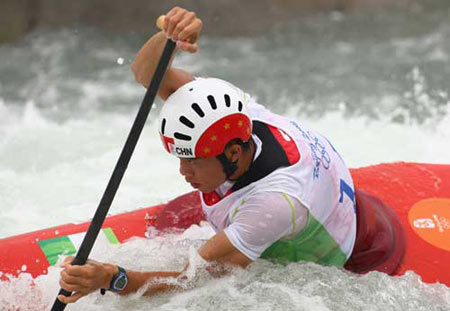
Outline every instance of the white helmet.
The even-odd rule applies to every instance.
[[[170,153],[182,158],[210,157],[222,154],[227,143],[236,138],[240,138],[244,143],[249,140],[252,130],[252,122],[247,112],[245,94],[240,90],[229,83],[219,79],[209,78],[205,79],[199,78],[182,86],[166,100],[160,114],[160,133],[165,149]]]

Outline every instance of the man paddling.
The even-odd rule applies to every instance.
[[[268,259],[280,262],[311,261],[326,265],[343,266],[351,255],[356,238],[356,220],[353,183],[349,172],[339,154],[325,137],[298,122],[272,113],[259,104],[248,94],[226,81],[212,78],[196,78],[181,69],[169,67],[159,89],[159,95],[165,102],[161,112],[159,131],[165,149],[180,159],[180,173],[192,186],[200,191],[203,210],[209,222],[217,233],[198,249],[198,254],[213,267],[230,266],[245,267],[258,258]],[[70,297],[58,296],[63,303],[71,303],[90,293],[102,288],[123,295],[135,292],[144,285],[152,282],[146,293],[151,294],[178,288],[159,278],[183,278],[183,271],[159,272],[131,271],[110,263],[101,263],[90,260],[83,266],[73,266],[69,257],[62,266],[60,286],[75,293]],[[202,27],[202,21],[192,12],[176,7],[167,13],[162,31],[154,35],[140,50],[133,65],[133,71],[138,82],[147,87],[167,37],[175,41],[179,50],[194,53],[198,51],[197,41]]]

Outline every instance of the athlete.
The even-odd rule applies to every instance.
[[[200,191],[203,211],[216,234],[197,250],[199,255],[214,268],[212,272],[223,271],[216,267],[230,266],[245,267],[259,258],[268,259],[279,262],[312,261],[320,264],[342,267],[351,255],[356,238],[356,219],[353,184],[349,171],[338,153],[325,137],[296,121],[272,113],[259,104],[248,94],[228,82],[219,79],[194,77],[181,69],[170,67],[167,71],[160,87],[159,96],[165,101],[160,118],[159,132],[165,149],[179,158],[180,172],[187,182]],[[74,302],[86,295],[101,288],[125,295],[136,291],[145,284],[149,284],[147,295],[178,288],[168,282],[160,281],[160,277],[183,278],[183,271],[161,272],[143,272],[127,270],[116,265],[89,260],[85,266],[72,266],[68,257],[63,265],[60,286],[75,293],[70,297],[57,297],[65,303]],[[132,67],[136,80],[144,86],[148,85],[167,38],[174,40],[178,50],[194,53],[198,51],[198,40],[202,25],[201,20],[192,12],[176,7],[166,14],[162,31],[154,35],[139,51]]]

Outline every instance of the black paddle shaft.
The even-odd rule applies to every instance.
[[[84,265],[87,260],[107,214],[126,170],[150,111],[155,99],[160,84],[168,66],[172,55],[175,48],[175,44],[172,40],[168,39],[166,43],[162,54],[156,69],[149,87],[146,92],[137,115],[111,177],[90,225],[81,245],[72,264],[75,265]],[[51,311],[61,311],[65,309],[66,304],[56,298]],[[68,297],[73,293],[60,288],[59,294]]]

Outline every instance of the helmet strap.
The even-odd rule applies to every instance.
[[[223,153],[215,157],[220,161],[227,180],[235,173],[238,167],[237,162],[238,161],[232,162],[226,157],[225,153]]]

